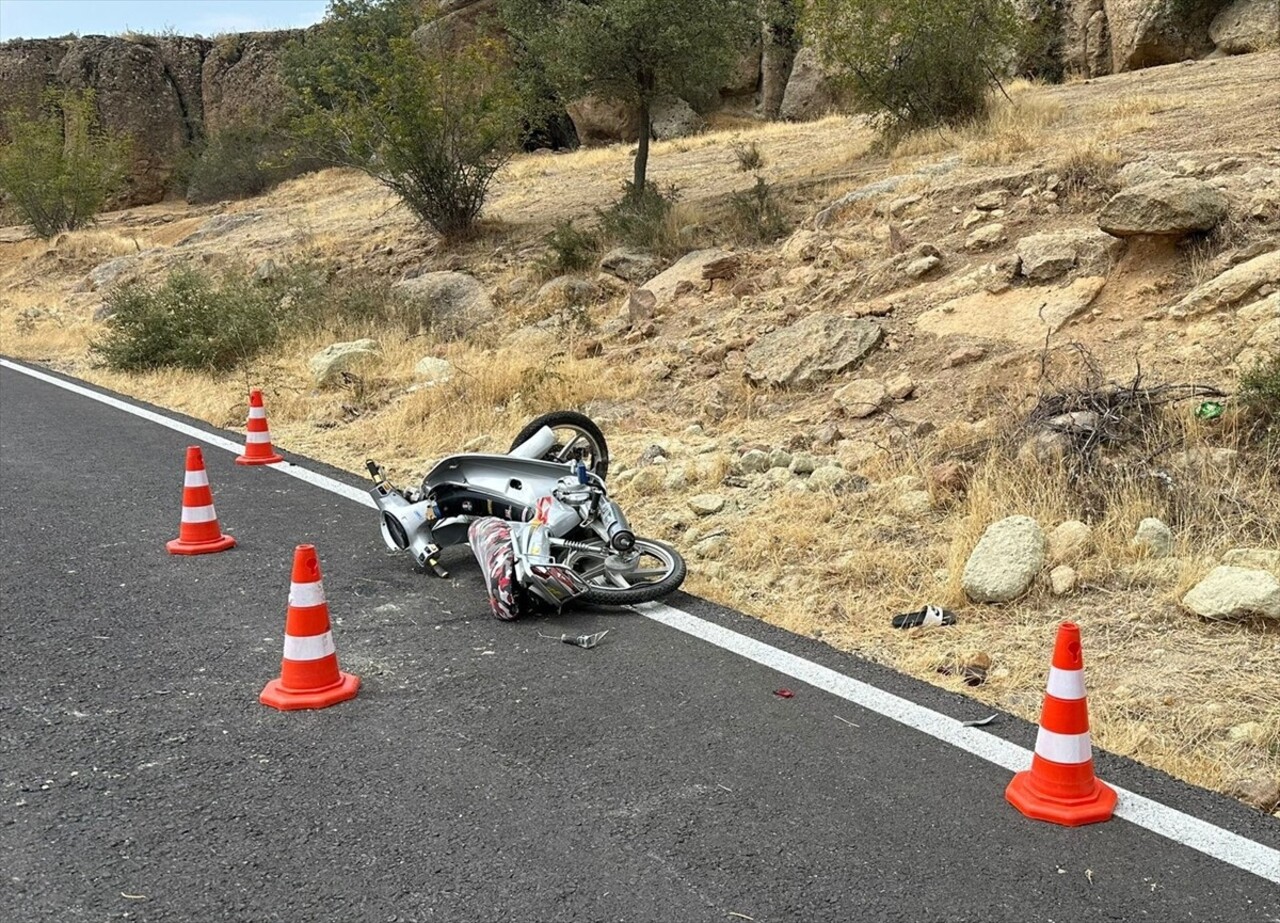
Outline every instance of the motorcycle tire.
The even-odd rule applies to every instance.
[[[607,606],[626,606],[655,601],[677,590],[683,582],[687,574],[687,566],[682,556],[672,546],[650,539],[636,538],[636,547],[642,550],[646,548],[658,551],[655,556],[669,558],[670,572],[659,581],[626,588],[590,584],[582,599],[587,602]]]
[[[606,477],[609,465],[608,446],[603,433],[595,422],[585,415],[575,411],[562,410],[550,412],[539,416],[529,422],[513,440],[508,452],[529,439],[544,426],[552,429],[567,428],[577,430],[591,442],[593,462],[588,469],[603,481]],[[555,460],[554,454],[565,447],[558,444],[541,458],[550,461]]]

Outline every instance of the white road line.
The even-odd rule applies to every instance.
[[[29,376],[142,418],[188,436],[204,443],[239,455],[242,451],[242,445],[210,432],[116,398],[15,363],[0,357],[0,366]],[[260,467],[268,467],[371,508],[376,506],[368,493],[326,476],[287,462],[279,462]]]
[[[1030,766],[1032,751],[976,728],[966,728],[957,720],[747,636],[658,602],[636,607],[643,616],[858,705],[1010,771],[1019,771]],[[1116,815],[1138,826],[1280,885],[1280,851],[1118,786],[1114,786],[1119,796]],[[0,365],[151,421],[211,445],[238,454],[242,446],[224,438],[154,412],[0,358]],[[280,463],[267,466],[372,508],[372,498],[358,489],[295,465]]]

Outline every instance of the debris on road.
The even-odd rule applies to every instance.
[[[781,688],[774,691],[773,695],[786,699],[794,698],[794,693],[790,690],[785,688]]]
[[[564,643],[571,644],[586,649],[591,649],[599,644],[609,630],[606,630],[592,634],[584,635],[576,635],[564,634],[560,635],[558,639],[553,636],[543,635],[540,632],[538,636],[552,640],[558,640]]]
[[[960,723],[962,727],[977,727],[990,725],[992,723],[999,717],[996,713],[984,718]]]
[[[954,625],[957,621],[955,613],[935,605],[929,604],[917,611],[896,615],[892,621],[892,626],[897,629]]]

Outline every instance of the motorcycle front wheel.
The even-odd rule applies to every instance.
[[[566,462],[580,456],[588,469],[603,481],[606,477],[609,464],[608,447],[604,436],[598,425],[587,416],[578,412],[565,410],[546,413],[530,421],[513,440],[509,451],[521,445],[545,426],[551,429],[556,437],[556,442],[541,459],[546,461]]]
[[[586,581],[588,588],[582,597],[585,602],[611,606],[624,606],[654,601],[678,589],[687,575],[686,563],[680,554],[668,545],[650,539],[636,538],[633,555],[623,556],[600,541],[589,543],[575,543],[576,547],[566,555],[565,563],[572,568]]]

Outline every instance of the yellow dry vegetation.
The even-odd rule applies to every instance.
[[[1093,545],[1074,563],[1085,588],[1058,598],[1043,581],[1015,603],[968,605],[959,584],[967,556],[988,524],[1011,513],[1034,516],[1047,530],[1085,512],[1062,470],[1018,461],[1010,443],[1035,396],[1040,358],[1034,350],[995,356],[983,372],[938,374],[949,348],[913,331],[908,301],[888,305],[894,333],[875,374],[908,372],[932,386],[876,421],[848,421],[833,407],[832,386],[788,394],[752,387],[728,360],[703,382],[682,373],[708,365],[700,341],[756,337],[812,310],[858,313],[864,292],[895,275],[883,268],[896,243],[871,197],[848,208],[820,257],[799,265],[774,246],[744,252],[746,294],[720,283],[655,319],[662,330],[651,340],[611,338],[602,332],[625,306],[625,290],[615,291],[545,329],[526,326],[558,315],[534,298],[543,236],[557,218],[587,219],[614,200],[630,169],[631,146],[519,157],[499,178],[481,235],[449,252],[423,233],[390,195],[359,174],[332,170],[298,178],[253,201],[197,208],[169,202],[104,217],[97,228],[36,242],[17,229],[0,229],[0,343],[5,351],[223,427],[242,428],[248,387],[264,386],[276,444],[356,473],[374,456],[401,482],[419,477],[431,460],[464,445],[501,451],[527,419],[551,408],[576,407],[600,416],[613,449],[619,498],[642,531],[671,541],[691,556],[689,590],[1035,721],[1055,623],[1072,618],[1084,627],[1095,740],[1101,745],[1210,788],[1280,773],[1280,671],[1275,670],[1275,626],[1199,621],[1179,609],[1179,597],[1230,547],[1280,547],[1280,490],[1274,467],[1248,462],[1229,470],[1208,463],[1186,473],[1172,496],[1140,478],[1108,480],[1092,519]],[[755,142],[765,157],[764,175],[810,214],[844,193],[896,175],[893,196],[922,196],[905,214],[912,243],[955,232],[965,201],[951,196],[948,177],[902,174],[957,153],[969,189],[1003,168],[1059,173],[1065,206],[1104,184],[1119,165],[1147,153],[1227,144],[1235,130],[1258,134],[1264,118],[1248,98],[1227,106],[1212,86],[1256,87],[1275,54],[1152,78],[1142,75],[1055,87],[1014,84],[982,126],[909,138],[885,157],[862,119],[838,115],[807,124],[729,125],[700,137],[654,144],[652,179],[683,190],[676,225],[699,224],[755,179],[737,170],[732,144]],[[415,268],[466,268],[493,290],[506,321],[462,340],[446,340],[395,326],[337,320],[321,332],[290,335],[275,352],[223,377],[172,370],[126,375],[91,366],[86,350],[103,327],[90,318],[101,293],[78,291],[94,266],[142,252],[144,259],[252,269],[259,260],[324,260],[351,272],[393,276]],[[1117,376],[1132,374],[1133,358],[1158,359],[1184,329],[1143,318],[1211,269],[1213,253],[1166,253],[1167,263],[1122,266],[1114,286],[1124,294],[1071,328]],[[828,456],[869,481],[867,490],[797,493],[780,482],[759,496],[724,484],[739,445],[785,446],[836,419],[849,437]],[[381,342],[381,358],[335,389],[316,390],[307,373],[307,358],[328,343],[368,336]],[[1189,421],[1185,407],[1164,416],[1153,439],[1200,448],[1232,444],[1229,431]],[[1137,522],[1153,514],[1176,520],[1180,546],[1170,560],[1150,560],[1130,543]],[[889,619],[928,601],[956,608],[961,620],[952,630],[894,631]],[[927,478],[933,463],[951,456],[973,465],[966,493],[948,494]],[[667,447],[670,461],[661,479],[628,479],[628,467],[655,441]],[[457,370],[448,383],[423,387],[413,369],[424,355],[445,359]],[[954,669],[980,651],[993,661],[985,685],[967,688]],[[686,500],[712,490],[729,498],[725,512],[699,519]],[[1028,210],[1019,234],[1062,225],[1069,213]],[[232,234],[188,243],[216,218],[253,218]],[[914,436],[909,419],[929,411],[939,424],[932,436]],[[1222,364],[1209,353],[1203,363],[1177,372],[1218,376]],[[604,354],[578,347],[602,339]],[[707,435],[685,434],[697,422]]]

